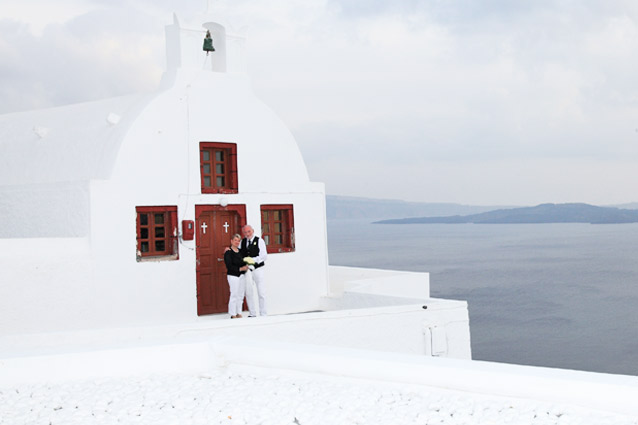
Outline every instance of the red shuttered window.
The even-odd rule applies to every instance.
[[[178,259],[177,206],[144,206],[142,207],[136,207],[137,219],[137,257],[138,261],[145,258],[168,259]]]
[[[237,155],[236,144],[232,143],[200,142],[200,163],[201,189],[202,193],[238,193],[237,162]]]
[[[262,237],[266,245],[268,253],[291,252],[295,250],[295,241],[294,222],[293,205],[289,204],[274,204],[272,205],[261,205]]]

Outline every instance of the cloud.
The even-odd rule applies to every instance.
[[[638,79],[638,3],[627,0],[583,0],[516,2],[501,0],[398,0],[394,2],[370,0],[309,0],[304,2],[237,0],[217,0],[211,4],[236,28],[248,25],[249,70],[256,93],[282,117],[298,140],[312,178],[351,195],[373,195],[367,182],[373,181],[377,196],[390,197],[396,192],[385,180],[428,182],[404,192],[405,199],[462,202],[475,196],[502,196],[502,203],[512,203],[515,197],[558,194],[586,192],[588,187],[608,187],[595,193],[601,196],[615,194],[618,182],[631,176],[626,161],[638,159]],[[201,10],[207,2],[141,1],[132,5],[121,0],[67,3],[69,19],[58,19],[37,33],[18,19],[0,21],[0,78],[1,112],[83,101],[155,89],[164,65],[164,24],[170,22],[173,9],[183,16]],[[557,177],[561,161],[572,178]],[[346,172],[355,169],[363,182],[352,180]],[[594,183],[587,170],[596,170],[601,177]],[[625,202],[634,196],[627,188]],[[516,171],[526,169],[527,178]]]
[[[384,198],[431,202],[449,202],[479,205],[532,205],[548,202],[562,203],[567,202],[585,202],[595,204],[619,204],[627,199],[627,190],[635,192],[638,188],[635,176],[635,164],[631,161],[615,162],[611,164],[595,160],[562,160],[549,159],[540,161],[523,159],[510,160],[467,161],[463,160],[445,161],[430,161],[424,157],[420,163],[406,164],[389,161],[381,164],[364,161],[351,161],[350,165],[344,166],[343,161],[330,157],[320,163],[313,172],[321,177],[329,194],[378,198],[384,193]]]
[[[7,20],[0,22],[0,28],[5,42],[0,44],[0,53],[4,59],[0,68],[0,92],[6,101],[0,108],[0,112],[9,112],[93,100],[155,89],[161,73],[160,63],[163,59],[163,40],[162,27],[156,24],[144,14],[127,9],[110,9],[103,11],[92,11],[74,18],[63,24],[52,24],[45,27],[41,35],[35,35],[30,32],[27,25]]]

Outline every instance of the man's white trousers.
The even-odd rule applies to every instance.
[[[246,299],[249,310],[251,316],[263,315],[267,314],[265,299],[265,278],[264,267],[261,267],[246,273]],[[259,311],[257,312],[255,299],[258,298]]]

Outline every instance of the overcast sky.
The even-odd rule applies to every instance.
[[[638,1],[632,0],[276,0],[212,0],[210,9],[222,12],[235,27],[248,26],[249,69],[256,94],[279,114],[296,137],[313,181],[325,181],[328,194],[433,202],[480,204],[530,205],[545,202],[582,202],[608,204],[638,201]],[[179,16],[204,11],[209,6],[206,0],[20,0],[0,0],[0,113],[67,104],[156,89],[164,67],[164,26],[172,21],[173,11]]]

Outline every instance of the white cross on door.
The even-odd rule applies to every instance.
[[[208,226],[207,226],[206,222],[203,222],[200,227],[202,228],[203,234],[206,234],[206,230]]]
[[[225,233],[228,233],[228,229],[229,225],[226,221],[222,227],[226,228],[225,229]]]

